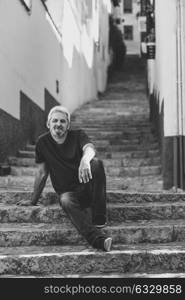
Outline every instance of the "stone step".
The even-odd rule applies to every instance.
[[[131,167],[135,167],[135,169],[140,167],[144,167],[147,168],[151,166],[155,166],[159,168],[160,170],[160,157],[153,157],[155,158],[135,159],[136,158],[130,159],[104,159],[103,161],[106,172],[110,171],[108,170],[109,168],[112,173],[115,170],[119,169],[118,174],[121,169],[124,173],[124,169],[127,173],[127,168],[129,171]],[[35,166],[23,167],[25,166],[11,166],[11,175],[16,176],[34,176],[36,172],[37,168],[35,163]],[[140,173],[141,169],[138,169]],[[144,169],[142,169],[142,171],[144,171]]]
[[[108,99],[101,99],[101,101],[98,101],[85,104],[81,107],[77,109],[73,112],[73,116],[79,115],[80,116],[81,111],[82,113],[88,110],[91,114],[95,113],[96,111],[102,113],[103,114],[108,111],[111,115],[115,114],[117,108],[118,109],[124,113],[126,111],[131,110],[133,106],[137,106],[138,108],[139,109],[148,108],[147,98],[142,97],[142,95],[139,91],[137,99],[134,94],[133,98],[128,99],[129,93],[124,93],[124,98],[121,102],[121,99],[114,99],[110,99],[110,103],[112,104],[111,110],[108,105],[109,101],[105,101]],[[115,101],[115,106],[113,110],[112,107],[113,109],[113,104]],[[147,118],[147,115],[145,115],[145,118]],[[122,109],[125,108],[125,111]]]
[[[161,159],[160,161],[160,157],[156,156],[157,157],[145,158],[131,158],[133,159],[125,158],[121,159],[121,155],[120,154],[120,159],[104,159],[103,162],[105,167],[136,167],[147,166],[156,165],[160,165]]]
[[[87,124],[87,120],[86,115],[88,112],[88,117],[91,123],[92,122],[94,118],[97,122],[99,121],[101,125],[105,119],[105,123],[112,123],[116,124],[116,123],[125,125],[127,121],[129,126],[134,126],[138,123],[142,125],[142,124],[146,124],[146,126],[151,126],[151,122],[149,118],[149,106],[141,100],[140,107],[136,101],[129,103],[128,99],[125,99],[125,103],[121,105],[113,107],[113,105],[102,107],[104,106],[100,107],[101,106],[95,108],[91,107],[87,108],[86,107],[78,112],[74,113],[76,114],[71,117],[71,122],[72,126],[77,124],[83,125],[83,120],[85,124]]]
[[[12,166],[22,166],[27,167],[32,166],[36,166],[35,159],[36,158],[26,158],[14,157],[10,156],[8,159],[9,164]]]
[[[98,251],[84,246],[71,246],[45,246],[41,247],[37,246],[27,247],[0,247],[0,274],[3,275],[9,274],[14,275],[41,275],[58,274],[62,275],[77,274],[82,274],[86,275],[93,274],[104,274],[102,275],[113,273],[121,274],[130,273],[150,273],[154,274],[167,273],[185,273],[185,248],[184,243],[169,243],[160,245],[161,244],[125,245],[114,245],[112,251],[108,253],[102,251]]]
[[[151,122],[150,121],[148,117],[147,120],[143,114],[139,116],[130,116],[122,115],[125,113],[120,111],[120,107],[118,111],[115,116],[110,116],[106,110],[105,115],[105,117],[103,118],[96,117],[97,113],[93,114],[95,115],[90,115],[90,113],[88,110],[88,122],[86,117],[87,113],[87,110],[84,111],[83,116],[81,111],[79,116],[76,115],[75,118],[71,119],[71,124],[72,128],[75,128],[80,126],[90,128],[91,124],[96,126],[94,127],[101,127],[101,126],[105,129],[110,130],[112,125],[113,129],[117,126],[120,130],[126,127],[130,129],[140,129],[151,128],[152,126]],[[98,121],[94,124],[93,120]],[[108,124],[110,127],[107,128]],[[102,113],[101,111],[101,115],[102,117]],[[112,113],[112,108],[111,111]]]
[[[71,222],[66,220],[65,224],[51,224],[41,223],[37,224],[29,223],[22,223],[16,224],[6,223],[0,224],[0,243],[1,247],[9,247],[32,246],[66,245],[87,244],[85,240],[78,232]],[[129,223],[121,223],[118,225],[108,226],[102,229],[105,234],[112,237],[114,244],[123,244],[160,243],[181,242],[185,242],[185,226],[183,218],[182,220],[169,220],[166,225],[166,220],[158,221],[144,221]]]
[[[100,114],[105,115],[107,112],[110,119],[115,115],[116,116],[122,115],[120,116],[125,116],[125,118],[129,119],[133,119],[133,115],[129,114],[129,112],[135,110],[133,111],[137,114],[138,118],[141,118],[141,115],[144,115],[144,119],[140,121],[149,120],[149,116],[148,115],[143,113],[143,111],[148,111],[149,107],[147,101],[149,100],[143,98],[140,92],[138,95],[138,100],[134,95],[132,99],[128,99],[129,94],[125,95],[124,99],[118,99],[114,99],[107,101],[107,99],[95,102],[91,102],[91,105],[85,105],[73,112],[72,118],[84,116],[85,111],[89,112],[91,117],[94,115],[96,119],[97,114]],[[115,101],[115,108],[113,105]],[[110,101],[110,105],[109,107],[109,103]],[[138,110],[135,109],[137,108]]]
[[[140,144],[132,145],[106,145],[108,146],[102,145],[96,145],[96,142],[94,143],[97,151],[99,152],[104,151],[113,153],[116,152],[124,152],[133,151],[131,152],[137,151],[158,150],[159,148],[159,147],[158,143],[148,144],[144,145]],[[35,153],[34,151],[20,150],[18,152],[18,157],[25,158],[33,158],[35,157]]]
[[[114,167],[110,166],[112,167],[105,167],[105,174],[108,176],[116,176],[120,177],[124,176],[133,177],[151,175],[157,175],[161,174],[161,166],[151,166],[133,167]]]
[[[154,144],[158,142],[157,139],[158,138],[153,137],[153,136],[145,138],[143,137],[139,137],[136,139],[135,137],[135,139],[131,137],[132,138],[127,138],[123,136],[115,136],[117,135],[111,136],[106,136],[102,137],[101,135],[99,136],[95,136],[91,134],[89,134],[90,139],[91,139],[96,142],[97,146],[98,145],[102,143],[107,145],[111,144],[120,145],[136,145],[140,144],[142,145],[154,143]]]
[[[173,192],[169,191],[155,192],[130,192],[119,190],[113,191],[115,190],[108,190],[106,194],[107,196],[107,203],[133,204],[141,203],[145,204],[146,203],[151,203],[155,204],[155,202],[164,203],[169,203],[173,204],[173,202],[185,202],[185,192]],[[16,190],[4,190],[0,189],[0,203],[5,204],[15,204],[21,200],[31,200],[32,190],[28,191]],[[57,204],[59,200],[58,195],[52,191],[48,191],[44,190],[39,200],[39,204],[48,205]]]
[[[136,103],[141,107],[140,103],[141,101],[147,104],[147,98],[145,94],[143,98],[143,93],[137,91],[138,97],[135,97],[136,94],[133,89],[133,97],[130,97],[130,99],[126,99],[126,97],[124,97],[124,100],[118,99],[114,99],[107,101],[108,100],[103,97],[109,93],[107,91],[100,95],[99,99],[96,100],[98,101],[90,101],[85,103],[82,107],[83,108],[78,108],[73,112],[73,116],[74,115],[82,109],[84,109],[94,107],[105,107],[109,108],[108,104],[110,103],[113,107],[113,105],[115,101],[115,105],[120,107],[121,109],[122,105],[123,105],[128,102],[128,104],[131,103]],[[124,96],[125,96],[129,95],[128,91],[126,92],[124,92]],[[109,89],[109,86],[108,87]]]
[[[23,158],[35,158],[35,151],[20,150],[19,149],[18,154],[17,156]]]
[[[155,274],[151,273],[124,273],[116,273],[111,272],[105,274],[99,273],[81,274],[67,274],[69,275],[62,274],[58,274],[38,275],[14,275],[8,274],[4,275],[0,275],[0,278],[8,278],[12,279],[19,278],[44,278],[42,279],[50,278],[54,279],[61,278],[73,278],[78,279],[78,278],[82,279],[87,278],[95,278],[93,279],[100,278],[111,279],[116,278],[118,279],[123,278],[127,278],[125,279],[132,278],[142,278],[162,279],[164,278],[165,280],[170,278],[185,278],[185,273],[181,272],[177,273],[159,273]]]
[[[163,185],[162,176],[160,175],[145,175],[147,176],[137,177],[111,177],[107,177],[107,189],[116,190],[122,190],[140,192],[158,192],[163,190]]]
[[[87,108],[85,112],[84,111],[84,116],[77,116],[76,114],[75,118],[71,118],[71,126],[73,129],[81,127],[86,128],[98,128],[102,127],[102,129],[112,130],[113,127],[115,129],[117,126],[119,130],[123,130],[123,128],[134,129],[146,129],[153,128],[153,126],[149,119],[149,117],[146,118],[146,114],[143,113],[139,115],[131,115],[130,113],[122,111],[122,109],[118,109],[120,110],[115,113],[117,114],[109,113],[105,112],[103,118],[99,116],[97,118],[96,116],[96,112],[93,116],[89,116],[89,111]],[[88,120],[86,116],[88,112]],[[93,120],[97,122],[95,124]],[[111,109],[112,113],[113,109]],[[102,112],[100,115],[102,116]]]
[[[156,175],[161,174],[161,166],[157,166],[147,165],[149,166],[131,167],[126,167],[118,166],[120,167],[112,166],[105,166],[105,174],[109,176],[127,176],[131,177],[135,176]],[[18,176],[34,176],[36,173],[37,168],[29,167],[11,167],[11,175]]]
[[[126,177],[111,176],[107,176],[107,189],[122,190],[145,191],[161,191],[162,189],[162,182],[161,175],[142,175],[144,176],[136,177]],[[8,175],[10,176],[0,177],[0,188],[12,189],[13,188],[21,189],[25,190],[29,190],[33,188],[34,180],[34,176],[18,176]],[[48,188],[52,188],[51,183],[49,178],[45,186]]]
[[[136,146],[140,145],[143,147],[146,145],[153,144],[153,145],[157,144],[158,145],[156,138],[146,139],[139,139],[141,138],[135,139],[130,139],[132,140],[126,139],[120,139],[113,137],[115,138],[106,139],[101,137],[95,138],[91,136],[89,136],[92,141],[96,146],[97,147],[105,147],[113,145],[118,145],[122,146],[124,145],[128,146],[129,145],[131,146],[138,145]],[[27,145],[24,150],[24,151],[33,152],[35,151],[35,146],[33,145]]]
[[[154,203],[139,203],[131,204],[109,203],[107,206],[107,218],[110,225],[121,222],[141,220],[164,220],[168,223],[169,220],[176,220],[185,218],[185,202],[181,202],[165,203],[156,202]],[[27,223],[59,223],[64,224],[66,221],[66,215],[60,207],[59,204],[55,204],[47,206],[41,205],[26,207],[14,205],[9,205],[1,203],[0,206],[0,223],[20,223],[18,222]]]
[[[106,91],[106,93],[120,93],[124,95],[125,90],[126,92],[130,91],[130,86],[123,85],[118,87],[119,86],[113,86],[113,85],[111,86],[109,85]],[[141,85],[137,85],[134,87],[134,91],[137,91],[135,90],[143,92],[143,94],[145,93],[146,89],[146,88],[142,83]]]
[[[97,134],[98,132],[98,135],[105,134],[114,135],[116,131],[116,134],[125,134],[134,135],[132,134],[143,136],[141,135],[149,134],[153,134],[156,132],[150,127],[148,127],[138,128],[138,126],[131,128],[125,125],[126,126],[120,125],[122,126],[116,125],[112,125],[104,123],[103,122],[102,126],[99,125],[97,126],[98,121],[95,121],[94,119],[94,125],[89,123],[85,125],[83,121],[83,126],[77,125],[76,124],[75,128],[80,128],[89,134],[91,133],[93,134]],[[107,126],[110,129],[108,130],[107,131]]]
[[[100,153],[100,155],[103,155],[108,158],[109,157],[116,159],[117,158],[127,159],[132,158],[130,159],[139,158],[150,158],[148,159],[155,157],[159,157],[160,153],[158,149],[149,150],[151,149],[147,150],[140,150],[130,151],[120,152],[122,151],[108,152]]]
[[[122,161],[130,159],[146,158],[150,159],[158,157],[156,158],[160,159],[159,158],[160,153],[158,149],[153,149],[155,150],[142,150],[130,151],[120,152],[122,151],[112,152],[108,151],[101,153],[100,151],[97,156],[104,160],[106,165],[107,158],[108,159],[112,159],[113,165],[118,164],[120,165],[120,163],[116,161]],[[35,165],[35,153],[33,157],[33,150],[32,152],[31,150],[32,154],[31,153],[32,158],[14,157],[9,157],[8,160],[9,164],[13,166],[31,166]],[[109,161],[108,164],[109,166]]]
[[[146,146],[153,145],[155,146],[156,144],[159,148],[159,145],[157,139],[153,137],[149,138],[141,138],[133,139],[124,138],[124,137],[120,139],[115,137],[113,138],[102,138],[101,136],[97,138],[90,135],[89,134],[90,139],[95,143],[96,147],[104,147],[116,145],[119,146],[117,145],[124,146],[122,145],[131,146],[140,146],[144,147],[146,144]],[[24,150],[30,152],[28,151],[32,152],[35,151],[35,145],[27,145]]]
[[[146,98],[143,94],[143,90],[134,92],[128,91],[123,94],[124,93],[114,92],[108,93],[103,96],[104,100],[111,101],[117,101],[119,100],[123,102],[123,106],[125,101],[126,102],[130,100],[128,99],[134,99],[132,100],[139,108],[139,104],[141,108],[141,104],[143,103],[142,108],[144,108],[143,106],[145,105],[147,110],[148,106],[146,100]],[[138,94],[140,93],[140,97],[137,96],[139,96]]]
[[[152,192],[130,192],[119,190],[113,191],[115,190],[107,190],[107,203],[133,204],[141,203],[145,204],[146,203],[151,203],[155,204],[155,202],[164,203],[169,203],[173,204],[173,202],[185,202],[185,192],[174,192],[168,191],[156,192],[150,193]],[[4,190],[0,189],[0,203],[5,204],[15,204],[21,200],[31,200],[32,191],[10,190]],[[40,198],[39,203],[44,205],[48,205],[57,204],[59,200],[58,196],[55,192],[49,191],[44,190]]]

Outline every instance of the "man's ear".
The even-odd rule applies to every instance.
[[[49,130],[50,127],[49,123],[51,122],[47,121],[46,126]]]

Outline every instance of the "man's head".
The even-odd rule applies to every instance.
[[[64,138],[65,137],[70,126],[70,114],[66,107],[60,106],[54,106],[50,111],[48,115],[47,123],[47,127],[49,128],[51,134],[55,140],[59,140]]]

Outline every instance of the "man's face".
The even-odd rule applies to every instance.
[[[69,122],[66,114],[62,112],[56,112],[58,111],[54,112],[53,113],[50,120],[49,125],[49,129],[52,136],[57,139],[63,138],[67,132],[67,131],[69,128]]]

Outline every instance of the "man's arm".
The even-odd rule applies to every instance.
[[[34,189],[31,201],[31,205],[36,205],[45,186],[47,178],[48,178],[48,171],[45,163],[42,163],[38,165],[38,169],[36,173],[34,184]]]
[[[48,175],[48,171],[45,163],[40,163],[39,165],[38,163],[38,168],[36,172],[34,184],[34,189],[31,200],[30,201],[22,200],[17,203],[17,205],[23,205],[27,206],[32,205],[36,205],[45,186]]]
[[[96,153],[95,149],[93,145],[94,144],[88,143],[90,144],[86,144],[83,148],[83,155],[80,163],[78,175],[80,183],[84,182],[85,183],[89,182],[90,179],[92,179],[92,176],[90,162],[94,157]]]

